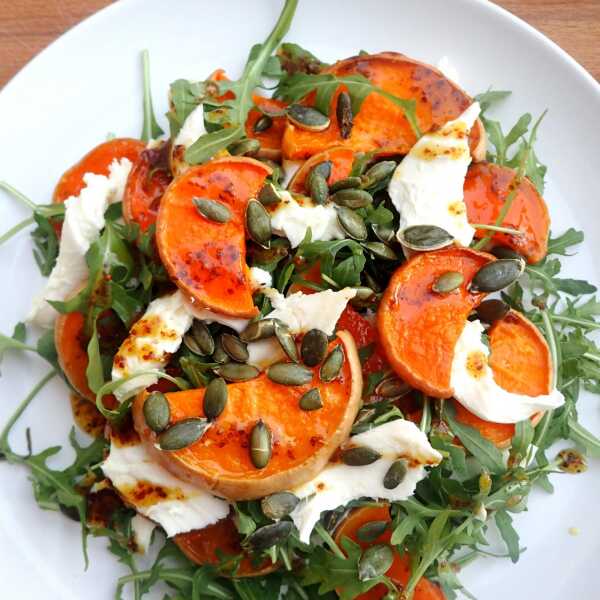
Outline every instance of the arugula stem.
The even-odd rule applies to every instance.
[[[568,325],[579,326],[591,329],[600,329],[600,323],[590,320],[569,317],[565,316],[557,315],[553,315],[552,320],[556,322],[564,323]]]
[[[315,525],[314,530],[316,531],[323,541],[337,557],[345,560],[348,557],[344,554],[328,532],[327,532],[322,524],[319,522]]]
[[[146,142],[163,134],[163,131],[157,123],[153,107],[150,85],[150,76],[149,53],[147,49],[142,52],[143,84],[143,123],[141,139]]]
[[[36,211],[37,205],[26,196],[15,188],[4,181],[0,181],[0,189],[5,191],[11,195],[17,200],[34,212]]]
[[[23,229],[31,225],[35,222],[33,217],[30,217],[18,223],[10,229],[0,236],[0,245],[7,241]]]
[[[507,227],[496,225],[481,224],[469,223],[473,228],[509,234],[517,236],[524,236],[523,232],[519,230]]]
[[[426,434],[427,434],[431,426],[431,399],[427,395],[423,395],[423,406],[419,429]]]

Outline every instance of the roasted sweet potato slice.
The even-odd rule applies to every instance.
[[[386,52],[378,54],[357,56],[337,62],[327,70],[337,76],[362,75],[368,78],[372,83],[401,98],[415,100],[417,120],[422,131],[427,132],[459,116],[473,102],[469,96],[434,67],[411,59],[401,54]],[[283,140],[283,157],[293,160],[305,159],[333,146],[343,145],[357,151],[365,152],[381,149],[393,154],[406,154],[416,141],[416,137],[401,108],[379,94],[372,93],[365,100],[359,112],[355,117],[351,133],[345,140],[341,136],[335,113],[337,93],[330,111],[331,126],[322,132],[312,132],[298,128],[288,122]],[[476,148],[483,132],[479,126],[473,129],[472,149]],[[306,99],[306,103],[314,103],[314,94]]]
[[[468,285],[479,268],[495,258],[490,255],[465,248],[451,247],[440,251],[417,254],[396,271],[390,281],[378,309],[377,322],[380,338],[389,363],[401,378],[415,388],[435,397],[446,398],[451,396],[450,375],[454,349],[468,315],[483,300],[483,295],[468,291]],[[439,276],[448,271],[458,271],[464,276],[463,284],[456,291],[446,294],[438,294],[432,290],[432,286]]]
[[[258,313],[252,299],[252,291],[246,259],[244,214],[249,199],[255,197],[271,170],[261,162],[252,159],[232,157],[213,161],[190,169],[172,182],[161,200],[157,224],[156,240],[160,256],[172,279],[182,291],[195,300],[199,306],[235,317],[251,318]],[[203,216],[194,205],[194,197],[214,200],[226,206],[231,214],[230,220],[224,223],[215,222]]]
[[[131,223],[137,223],[142,231],[146,231],[156,220],[161,199],[172,178],[169,166],[169,159],[170,145],[166,141],[156,148],[144,149],[134,164],[128,178],[123,197],[123,213],[125,220]]]
[[[347,332],[340,332],[329,348],[342,345],[345,358],[339,378],[329,383],[322,382],[319,377],[319,366],[313,369],[313,380],[308,384],[300,386],[287,386],[275,383],[264,374],[246,382],[229,384],[226,408],[198,442],[187,448],[172,452],[164,452],[155,447],[155,436],[145,423],[142,410],[145,394],[139,395],[134,402],[133,411],[135,427],[159,461],[177,476],[212,490],[216,495],[235,500],[259,498],[274,492],[293,488],[311,479],[323,468],[335,450],[347,437],[359,407],[362,389],[361,369],[354,341]],[[166,395],[171,409],[171,424],[187,418],[203,416],[204,388]],[[250,432],[261,418],[273,433],[272,455],[266,467],[257,470],[252,463],[248,446]],[[320,389],[323,406],[318,410],[304,411],[299,406],[299,398],[314,386]]]
[[[219,556],[225,557],[236,557],[243,553],[240,536],[231,517],[227,517],[208,527],[175,536],[174,541],[180,549],[190,560],[199,565],[213,565],[217,566],[223,564]],[[249,557],[243,557],[236,570],[231,574],[237,577],[248,577],[264,575],[277,569],[277,564],[273,564],[270,560],[265,560],[262,565],[255,566]]]
[[[355,154],[353,150],[342,146],[331,148],[313,156],[303,164],[293,177],[288,186],[289,191],[297,193],[307,194],[308,192],[305,186],[306,179],[311,170],[314,166],[329,160],[332,164],[331,173],[327,183],[330,185],[349,176],[353,165]]]
[[[392,532],[390,528],[386,529],[380,537],[368,543],[360,540],[357,533],[360,528],[368,523],[375,521],[382,521],[391,524],[389,505],[382,504],[378,506],[367,506],[355,509],[344,519],[335,532],[335,541],[339,545],[344,537],[351,539],[365,549],[374,544],[385,544],[390,542]],[[410,557],[406,554],[400,555],[396,550],[393,564],[386,574],[395,584],[399,585],[400,589],[408,583],[411,574],[410,565]],[[424,577],[417,583],[412,600],[445,600],[445,595],[439,587]],[[379,584],[367,592],[357,596],[355,600],[379,600],[386,595],[387,589],[385,585]]]
[[[532,396],[547,394],[551,391],[553,374],[552,358],[546,341],[536,326],[519,312],[511,310],[503,319],[496,321],[488,331],[490,350],[489,364],[492,370],[496,383],[510,392]],[[484,437],[501,447],[508,445],[513,437],[515,428],[514,424],[500,424],[483,420],[469,411],[458,402],[455,402],[457,420],[477,429]],[[542,413],[538,413],[530,419],[535,426],[542,417]]]
[[[84,185],[83,177],[85,173],[91,172],[100,175],[109,175],[109,165],[116,159],[127,158],[134,164],[145,147],[144,143],[139,140],[128,138],[116,138],[100,144],[84,156],[81,160],[66,171],[61,177],[53,192],[53,202],[57,203],[64,202],[68,197],[79,194]]]
[[[546,203],[530,180],[525,178],[521,183],[506,217],[500,225],[521,231],[523,235],[519,236],[502,233],[493,233],[491,245],[499,245],[511,248],[523,255],[529,263],[536,263],[546,257],[550,220]],[[494,224],[507,197],[512,190],[512,182],[517,174],[511,168],[485,162],[471,164],[464,185],[464,198],[467,208],[468,219],[470,223]],[[475,236],[481,238],[486,236],[489,231],[478,229]]]

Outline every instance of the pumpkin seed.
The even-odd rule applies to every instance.
[[[358,577],[360,581],[367,581],[384,575],[389,570],[394,560],[394,553],[389,545],[380,544],[371,546],[364,551],[358,563]]]
[[[221,364],[225,364],[229,362],[230,358],[224,350],[222,344],[220,335],[215,342],[215,349],[212,357],[214,362]]]
[[[236,156],[253,156],[259,151],[261,146],[259,141],[255,139],[251,138],[246,138],[232,144],[228,149],[230,154]]]
[[[386,473],[383,480],[384,489],[395,489],[405,478],[407,471],[406,461],[400,459],[393,462]]]
[[[363,208],[373,203],[373,199],[372,196],[364,190],[358,189],[343,189],[332,195],[331,198],[336,204],[354,209]]]
[[[273,520],[278,520],[290,514],[299,503],[299,498],[290,492],[280,492],[269,495],[261,500],[261,508],[264,515]]]
[[[524,261],[517,259],[499,259],[495,261],[487,264],[478,271],[473,278],[470,285],[470,290],[474,292],[482,292],[489,293],[501,290],[518,280],[524,269],[525,265]]]
[[[144,418],[148,426],[153,432],[158,433],[162,431],[168,426],[170,419],[170,407],[165,395],[157,391],[150,394],[144,402],[143,409]]]
[[[340,345],[338,345],[332,350],[323,363],[320,369],[320,379],[325,382],[330,382],[334,380],[338,377],[344,361],[344,353]]]
[[[192,334],[199,350],[199,354],[202,356],[210,356],[215,350],[215,341],[210,331],[205,323],[199,320],[194,320],[192,327]]]
[[[351,176],[346,178],[341,179],[334,183],[330,187],[330,193],[334,193],[346,189],[354,189],[359,188],[362,182],[360,177]]]
[[[160,449],[166,451],[176,451],[190,446],[199,440],[209,425],[208,420],[201,418],[189,418],[178,422],[167,429],[160,434],[157,439]]]
[[[281,322],[275,322],[274,331],[276,337],[280,345],[285,353],[292,361],[297,362],[299,360],[297,348],[294,337],[287,326]]]
[[[395,231],[393,227],[389,225],[381,225],[373,224],[372,228],[377,238],[382,242],[389,244],[394,240],[395,236]]]
[[[275,334],[275,328],[276,320],[268,318],[252,322],[240,333],[240,338],[245,342],[249,342],[263,339],[271,337]]]
[[[363,244],[366,249],[376,257],[386,260],[398,260],[397,254],[387,245],[381,242],[367,242]]]
[[[336,115],[341,137],[345,139],[349,138],[353,125],[353,115],[351,99],[347,92],[343,91],[338,95],[336,109]]]
[[[325,115],[316,109],[312,107],[305,106],[297,104],[291,104],[287,110],[287,117],[293,124],[302,129],[313,131],[322,131],[328,128],[330,124],[330,119]]]
[[[216,419],[223,411],[227,403],[228,391],[226,383],[224,379],[219,377],[211,381],[206,388],[203,403],[203,411],[207,419],[212,420]]]
[[[446,294],[457,290],[462,284],[464,280],[462,273],[455,271],[447,271],[438,277],[431,287],[433,291],[439,294]]]
[[[374,290],[368,287],[359,287],[355,289],[357,294],[349,302],[354,306],[360,308],[371,306],[377,299],[377,295]]]
[[[261,202],[255,200],[250,200],[247,205],[246,210],[246,228],[252,240],[263,247],[268,248],[272,232],[271,227],[271,220],[269,214]]]
[[[342,206],[337,209],[337,215],[338,221],[343,230],[352,238],[361,241],[367,240],[368,234],[366,225],[362,217],[352,209]]]
[[[276,383],[289,386],[296,386],[303,385],[312,381],[312,371],[306,367],[293,363],[279,363],[269,366],[266,372],[267,377]]]
[[[247,345],[235,335],[228,333],[224,333],[221,337],[221,342],[223,349],[231,359],[237,362],[242,363],[246,362],[249,358],[249,354],[247,349]]]
[[[256,552],[265,550],[286,541],[292,530],[294,524],[290,521],[279,521],[276,523],[266,525],[258,529],[247,538],[246,543],[249,546]]]
[[[514,259],[525,260],[523,256],[514,250],[510,248],[503,246],[496,246],[490,251],[493,255],[500,259]]]
[[[419,251],[428,251],[440,249],[453,243],[453,238],[446,230],[434,225],[417,225],[408,227],[399,233],[399,241],[405,246],[411,249]]]
[[[477,316],[482,322],[490,324],[503,318],[510,311],[510,306],[505,302],[499,299],[489,299],[481,303],[476,310]]]
[[[268,426],[260,419],[254,426],[250,434],[250,456],[253,464],[258,470],[266,467],[270,460],[272,452],[272,435]]]
[[[217,201],[205,198],[194,197],[192,201],[200,214],[209,220],[219,223],[226,223],[231,219],[232,215],[230,209],[225,205]]]
[[[377,163],[368,169],[361,177],[361,187],[364,189],[373,187],[381,183],[392,175],[395,170],[397,165],[394,161],[384,161]]]
[[[304,364],[310,367],[314,367],[322,362],[326,356],[328,344],[328,338],[324,331],[317,329],[311,329],[303,337],[301,345],[301,354]]]
[[[183,342],[187,349],[193,353],[202,356],[204,355],[195,338],[190,332],[183,337]]]
[[[384,521],[371,521],[358,528],[356,532],[357,539],[363,542],[373,542],[385,532],[388,526],[388,522]]]
[[[327,181],[320,173],[314,169],[309,172],[306,182],[306,187],[312,200],[317,204],[325,204],[329,195],[329,191]]]
[[[313,388],[308,391],[300,398],[299,403],[300,408],[305,411],[311,411],[319,409],[323,406],[322,400],[320,392],[318,388]]]
[[[341,455],[341,459],[346,465],[353,466],[365,466],[373,463],[381,458],[381,454],[373,449],[366,447],[351,447],[342,451]]]
[[[397,399],[407,394],[412,388],[407,383],[396,377],[390,377],[381,381],[375,388],[375,394],[384,398],[392,398]]]
[[[327,181],[331,175],[332,167],[332,162],[327,160],[319,163],[312,168],[311,172],[315,172],[322,176]]]
[[[265,206],[275,205],[280,203],[282,201],[281,197],[279,193],[273,184],[268,181],[261,189],[258,194],[257,198],[259,202]]]
[[[256,368],[250,365],[232,362],[229,362],[215,369],[216,373],[227,381],[234,382],[240,382],[252,379],[259,375],[259,370]]]
[[[273,119],[268,115],[262,115],[254,124],[253,129],[254,133],[261,133],[270,129],[273,124]]]

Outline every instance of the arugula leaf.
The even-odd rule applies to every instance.
[[[293,75],[297,73],[317,74],[328,66],[328,65],[317,58],[314,54],[294,43],[282,43],[278,49],[276,54],[280,64],[281,69],[288,75]]]
[[[569,256],[567,250],[573,246],[582,243],[584,239],[584,232],[572,228],[570,228],[561,235],[555,238],[551,235],[548,243],[547,254],[555,254],[565,256]]]
[[[96,322],[94,322],[92,335],[87,347],[88,363],[86,370],[86,377],[90,389],[95,393],[104,385],[104,371],[100,351]]]
[[[511,561],[514,563],[518,562],[520,553],[519,542],[519,536],[512,524],[512,517],[504,510],[500,510],[495,513],[495,522],[508,550]]]
[[[158,124],[156,120],[152,103],[152,99],[150,85],[150,75],[149,54],[148,50],[144,50],[142,54],[143,80],[143,123],[141,137],[143,141],[147,142],[151,139],[156,138],[164,133]]]
[[[569,434],[569,438],[585,449],[586,453],[595,458],[600,458],[600,439],[585,428],[573,418],[568,419]]]
[[[480,104],[481,108],[481,115],[483,116],[486,111],[492,106],[510,96],[512,92],[508,91],[492,90],[491,89],[486,92],[476,95],[474,99],[476,101]]]

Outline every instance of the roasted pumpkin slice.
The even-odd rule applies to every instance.
[[[336,182],[349,176],[354,162],[355,154],[351,149],[343,147],[334,147],[313,156],[303,164],[293,177],[288,186],[289,191],[304,194],[308,194],[306,187],[306,180],[313,167],[323,162],[331,162],[331,171],[327,184],[331,185]]]
[[[123,197],[123,213],[125,220],[131,223],[137,223],[142,231],[146,231],[156,220],[161,199],[166,189],[172,180],[169,164],[170,144],[164,141],[160,146],[150,149],[144,149],[134,164],[128,178]]]
[[[244,552],[241,545],[241,537],[231,517],[228,517],[200,530],[196,530],[175,536],[174,541],[180,549],[190,560],[199,565],[211,565],[224,567],[224,574],[230,574],[227,570],[228,565],[232,570],[231,574],[237,577],[249,577],[265,575],[277,569],[277,563],[273,564],[269,559],[256,566],[249,556],[244,556],[234,570],[237,561],[233,560],[231,565],[223,564],[223,558],[228,557],[236,559]]]
[[[524,178],[520,185],[506,216],[500,225],[521,231],[521,236],[503,233],[493,233],[491,244],[509,247],[523,255],[529,263],[537,263],[546,256],[550,224],[550,219],[546,203],[529,179]],[[513,188],[512,183],[516,175],[515,169],[486,162],[472,164],[468,171],[464,186],[464,200],[466,204],[469,223],[495,224],[500,212]],[[481,238],[486,236],[489,232],[478,228],[476,237]]]
[[[422,132],[428,132],[459,116],[473,102],[469,96],[434,67],[393,52],[385,52],[379,54],[356,56],[335,63],[325,71],[338,76],[363,75],[375,85],[400,98],[415,100],[417,121]],[[350,135],[344,139],[341,135],[336,116],[337,95],[343,90],[341,86],[335,97],[330,110],[331,125],[325,131],[313,132],[301,129],[288,122],[283,139],[283,157],[292,160],[301,160],[334,146],[343,145],[357,151],[366,152],[376,150],[384,150],[392,154],[406,154],[416,141],[416,136],[402,109],[379,94],[371,93],[364,101],[358,114],[354,116]],[[472,152],[479,145],[483,134],[480,124],[473,129],[471,141]],[[314,103],[314,93],[305,100],[310,104]]]
[[[339,546],[343,538],[348,538],[360,545],[363,550],[374,544],[389,544],[391,539],[391,521],[388,504],[382,504],[377,506],[367,506],[355,509],[344,519],[335,532],[335,541]],[[386,575],[401,589],[409,582],[411,572],[410,556],[406,553],[401,555],[394,549],[394,560]],[[423,577],[416,585],[412,600],[445,600],[445,595],[437,585]],[[360,529],[372,522],[387,523],[387,527],[380,536],[367,542],[361,540]],[[379,600],[385,597],[388,590],[384,584],[378,584],[366,592],[357,596],[355,600]]]
[[[265,164],[250,158],[231,158],[210,161],[206,164],[191,168],[173,181],[162,198],[157,221],[156,241],[161,258],[172,279],[183,292],[195,300],[199,306],[234,317],[250,318],[258,314],[252,299],[252,291],[246,259],[245,230],[245,210],[249,199],[255,197],[271,171]],[[220,206],[228,214],[226,222],[213,220],[201,213],[194,200],[207,200]]]
[[[402,265],[392,276],[378,308],[377,321],[380,338],[389,363],[401,378],[415,388],[435,397],[446,398],[451,396],[450,375],[455,346],[469,313],[482,301],[484,295],[469,291],[469,283],[478,270],[494,258],[488,254],[465,248],[452,247],[438,251],[418,254]],[[450,271],[460,272],[464,281],[457,290],[446,294],[439,294],[433,291],[432,286],[441,275]]]
[[[252,380],[227,385],[228,397],[225,409],[195,444],[181,450],[166,452],[155,447],[156,436],[148,427],[143,417],[144,392],[135,399],[133,410],[135,427],[159,461],[172,472],[181,478],[210,489],[217,495],[233,500],[259,498],[278,491],[291,489],[309,480],[320,472],[339,445],[347,438],[360,404],[362,389],[361,369],[354,340],[347,332],[339,332],[329,348],[342,347],[345,358],[339,376],[329,383],[322,382],[319,376],[319,366],[313,368],[313,380],[306,385],[288,386],[272,382],[265,373]],[[170,394],[166,396],[170,406],[170,426],[187,418],[203,416],[204,388]],[[250,433],[260,420],[269,428],[272,438],[272,456],[264,468],[256,468],[252,462],[249,447]],[[323,407],[314,410],[302,410],[299,404],[300,398],[313,387],[319,389]]]
[[[66,171],[61,177],[53,192],[53,202],[58,203],[64,202],[68,197],[79,195],[85,184],[82,176],[89,172],[101,175],[108,175],[110,164],[115,160],[126,158],[135,163],[145,147],[144,143],[139,140],[128,138],[116,138],[100,144],[84,156],[81,160]]]
[[[281,159],[281,152],[282,140],[287,121],[286,116],[280,114],[287,105],[287,104],[279,100],[265,97],[254,94],[253,100],[257,108],[250,109],[245,127],[247,137],[257,139],[261,145],[259,156],[275,160]],[[267,116],[273,115],[270,119],[270,123],[264,130],[260,125],[265,122],[257,123],[266,113]]]
[[[495,322],[487,332],[490,348],[489,364],[497,384],[509,392],[530,396],[548,394],[551,390],[553,378],[553,366],[549,348],[538,328],[519,312],[512,310],[504,318]],[[516,427],[512,424],[493,423],[482,419],[470,412],[458,402],[455,402],[457,420],[478,430],[482,436],[501,447],[509,445]],[[539,412],[532,416],[531,421],[535,426],[544,414]]]

